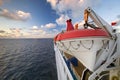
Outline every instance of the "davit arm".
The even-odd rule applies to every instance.
[[[89,8],[85,9],[84,13],[84,17],[85,25],[83,26],[89,26],[95,29],[100,28],[104,29],[109,35],[110,37],[115,39],[116,37],[115,33],[114,35],[114,31],[112,27],[113,26],[111,26],[99,16],[90,8],[88,7]],[[97,26],[97,27],[93,25],[88,23],[88,17],[90,17],[94,22]]]

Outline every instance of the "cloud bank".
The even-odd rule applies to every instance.
[[[31,17],[30,13],[25,12],[20,10],[15,12],[10,12],[9,10],[5,9],[1,9],[0,14],[0,16],[4,17],[8,19],[16,20],[21,21],[26,21]]]
[[[66,24],[66,20],[68,20],[70,18],[66,15],[62,15],[64,14],[60,15],[60,17],[56,19],[56,23],[59,25],[65,25]]]
[[[5,31],[4,30],[0,30],[0,33],[5,33]]]
[[[78,22],[81,18],[83,21],[84,10],[88,7],[93,7],[99,4],[100,4],[101,0],[45,0],[51,5],[52,9],[56,11],[57,12],[55,13],[59,15],[59,19],[58,17],[55,21],[60,27],[60,25],[64,25],[65,27],[66,21],[67,20],[71,18],[73,22],[78,24],[79,26],[83,26],[84,22],[85,21],[79,22]],[[59,32],[57,29],[53,29],[53,32],[57,31],[56,32],[56,33]],[[63,28],[62,26],[61,29]]]
[[[71,17],[75,18],[81,15],[82,14],[83,14],[84,9],[88,7],[88,6],[91,7],[96,5],[101,1],[99,0],[47,0],[47,2],[51,4],[52,9],[57,10],[55,11],[59,14],[66,14]]]
[[[45,28],[55,28],[56,26],[57,25],[53,23],[49,23],[45,25]]]
[[[66,24],[66,20],[70,18],[75,22],[77,21],[75,20],[80,20],[82,18],[83,19],[84,10],[88,7],[93,7],[99,4],[100,2],[100,0],[47,0],[48,4],[49,2],[53,10],[57,11],[56,12],[59,16],[60,17],[56,19],[56,23],[59,25],[65,25]]]

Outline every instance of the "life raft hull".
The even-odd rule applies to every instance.
[[[104,31],[101,29],[95,29],[97,30],[91,29],[86,29],[82,30],[75,30],[61,33],[57,35],[54,39],[56,45],[61,51],[65,52],[74,56],[86,67],[91,71],[94,71],[98,65],[95,66],[96,61],[98,57],[97,51],[98,52],[104,45],[108,44],[109,39],[110,41],[108,34]],[[98,64],[100,65],[102,62],[102,61]],[[102,55],[104,55],[103,53]],[[105,55],[106,57],[106,54]]]

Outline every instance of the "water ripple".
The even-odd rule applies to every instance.
[[[56,68],[55,63],[55,59],[53,47],[53,43],[52,39],[0,39],[0,80],[57,80]]]

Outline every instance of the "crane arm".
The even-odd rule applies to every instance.
[[[113,32],[113,28],[105,21],[99,16],[90,8],[88,7],[89,8],[85,9],[84,14],[84,18],[85,24],[89,26],[89,25],[92,26],[89,24],[88,23],[88,17],[90,17],[98,27],[104,29],[107,33],[108,31],[108,33],[111,38],[115,38],[115,34]]]

